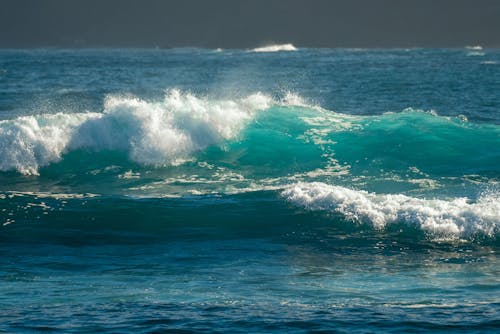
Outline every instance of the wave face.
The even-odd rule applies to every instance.
[[[468,198],[457,198],[449,200],[415,198],[399,194],[393,195],[383,195],[320,183],[300,183],[288,187],[281,193],[288,201],[311,210],[335,212],[343,215],[349,220],[356,222],[369,224],[378,229],[386,228],[390,224],[407,224],[428,233],[433,237],[452,238],[469,238],[475,235],[490,237],[495,237],[500,231],[500,197],[498,193],[483,196],[473,203],[469,203]]]

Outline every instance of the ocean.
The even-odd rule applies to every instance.
[[[174,49],[67,49],[0,50],[0,332],[13,333],[57,332],[64,333],[195,333],[199,332],[242,333],[353,333],[489,332],[500,331],[500,50],[468,46],[461,49],[310,49],[285,45],[246,50]]]

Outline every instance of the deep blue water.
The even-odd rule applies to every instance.
[[[187,49],[157,50],[0,50],[0,328],[1,332],[242,332],[335,332],[344,333],[387,332],[494,332],[500,327],[500,49],[456,49],[359,50],[302,49],[286,52]]]

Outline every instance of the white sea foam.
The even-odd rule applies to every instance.
[[[238,100],[211,100],[175,90],[167,91],[163,101],[150,102],[133,97],[110,96],[106,99],[103,113],[81,113],[27,116],[0,122],[0,171],[16,170],[27,175],[37,175],[39,167],[60,160],[62,154],[77,149],[126,151],[132,160],[142,164],[157,165],[174,165],[188,158],[190,154],[211,145],[236,137],[248,121],[252,119],[256,112],[269,108],[273,100],[260,92]]]
[[[73,199],[86,199],[98,197],[101,195],[90,193],[61,193],[39,192],[32,192],[24,191],[26,192],[16,191],[10,191],[0,195],[0,199],[10,199],[16,197],[28,197],[26,196],[32,197],[36,199],[40,199],[44,198],[60,200]]]
[[[136,172],[134,172],[131,170],[128,171],[122,174],[118,175],[118,178],[123,179],[139,179],[141,178],[141,174]]]
[[[471,50],[479,51],[484,49],[483,48],[483,47],[479,45],[474,45],[476,46],[466,46],[466,49]]]
[[[86,121],[93,119],[97,119],[101,116],[97,113],[79,114],[69,114],[57,113],[59,114],[47,115],[25,116],[12,120],[0,121],[0,171],[16,170],[27,175],[38,173],[38,167],[60,160],[62,152],[65,150],[76,128]]]
[[[435,199],[420,199],[399,194],[395,195],[370,193],[322,183],[298,183],[288,187],[282,192],[283,196],[291,202],[310,210],[317,210],[334,212],[342,214],[348,219],[356,222],[369,224],[378,229],[384,229],[388,224],[401,223],[415,226],[434,236],[455,239],[479,234],[491,237],[496,235],[500,229],[500,194],[485,195],[473,204],[466,198],[457,198],[449,200]]]
[[[289,43],[287,44],[279,44],[269,45],[252,49],[253,52],[270,52],[289,51],[296,51],[298,50],[293,44]]]

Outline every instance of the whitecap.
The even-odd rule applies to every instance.
[[[37,175],[40,167],[59,161],[64,153],[80,149],[99,151],[110,150],[127,152],[131,160],[144,165],[173,165],[189,160],[191,153],[236,137],[257,111],[269,108],[273,99],[261,93],[256,93],[243,98],[232,100],[220,100],[197,96],[177,90],[168,90],[163,101],[151,102],[134,97],[110,96],[106,98],[103,113],[62,113],[25,116],[10,120],[0,121],[0,171],[16,170],[24,175]]]
[[[277,44],[264,46],[255,48],[250,51],[257,52],[271,52],[290,51],[296,51],[298,50],[293,44],[289,43],[285,44]]]
[[[474,45],[476,46],[466,46],[466,49],[471,50],[479,51],[483,50],[483,47],[479,45]]]
[[[384,229],[387,225],[402,223],[416,227],[436,237],[455,239],[472,236],[477,234],[492,237],[499,233],[500,223],[500,193],[486,194],[473,203],[468,198],[438,199],[424,199],[411,197],[400,194],[377,194],[318,182],[312,183],[298,183],[287,187],[282,194],[287,200],[297,205],[313,211],[319,210],[338,213],[355,222],[369,224],[378,229]]]

